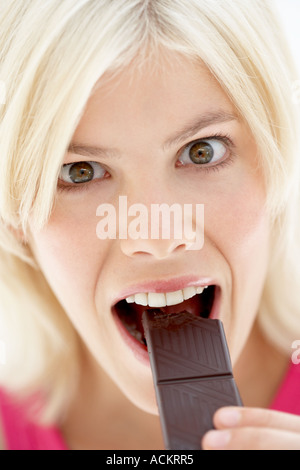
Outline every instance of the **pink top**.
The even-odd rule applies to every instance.
[[[271,404],[270,408],[276,410],[294,414],[296,415],[300,415],[300,364],[297,365],[292,363],[291,364],[283,381],[277,392],[276,396]]]
[[[6,450],[69,450],[58,429],[52,427],[46,428],[32,423],[26,416],[26,407],[21,407],[21,405],[14,403],[7,395],[0,391],[0,411],[1,423],[4,434],[5,446]],[[300,366],[291,364],[285,377],[270,407],[271,409],[278,410],[300,415]]]
[[[15,402],[7,394],[0,390],[0,418],[1,428],[4,440],[5,449],[10,450],[68,450],[68,449],[60,433],[56,428],[50,427],[44,427],[33,423],[28,417],[26,411],[28,407]]]

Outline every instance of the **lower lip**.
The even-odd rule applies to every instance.
[[[145,345],[141,344],[137,339],[132,336],[123,324],[119,317],[114,308],[113,307],[112,313],[119,331],[124,341],[132,352],[136,359],[137,359],[145,365],[150,367],[150,362],[149,358],[148,351]],[[221,291],[220,287],[216,286],[215,291],[215,295],[212,309],[209,316],[210,319],[218,319],[220,314],[221,295]]]

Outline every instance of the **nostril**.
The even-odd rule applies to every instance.
[[[141,239],[143,238],[133,240],[129,238],[120,240],[120,247],[124,254],[130,257],[149,255],[157,259],[163,259],[169,257],[172,253],[176,252],[177,253],[182,252],[187,249],[187,244],[182,242],[182,240],[162,239]]]
[[[188,250],[188,246],[187,244],[183,242],[184,243],[178,243],[178,240],[173,240],[170,244],[170,245],[168,249],[168,254],[173,253],[178,253],[183,252]]]
[[[174,251],[185,251],[186,249],[187,248],[185,244],[183,243],[176,247]]]

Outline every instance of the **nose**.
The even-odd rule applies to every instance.
[[[135,240],[128,238],[128,239],[120,241],[121,249],[123,253],[129,257],[132,257],[146,255],[151,256],[158,260],[164,259],[169,257],[173,254],[185,251],[188,249],[189,245],[185,240],[176,240],[172,239],[168,240],[158,239],[142,239],[140,238]]]
[[[122,225],[121,230],[119,226],[120,242],[120,246],[123,253],[129,257],[145,255],[151,256],[157,259],[164,259],[176,254],[184,252],[191,249],[196,249],[199,232],[192,229],[192,225],[197,226],[190,211],[188,215],[181,204],[174,204],[170,206],[166,204],[154,204],[149,207],[142,204],[136,204],[133,211],[129,209],[128,213],[131,217],[127,218],[127,213],[123,212],[119,221]],[[132,220],[132,215],[138,213],[138,215]]]

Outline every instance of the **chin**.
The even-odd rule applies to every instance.
[[[121,390],[131,403],[138,408],[143,411],[150,414],[155,415],[159,415],[153,384],[149,390],[139,389],[135,388],[134,390],[130,387],[120,387]]]

